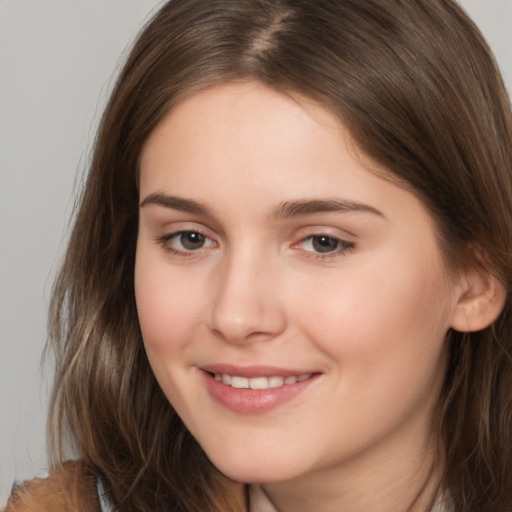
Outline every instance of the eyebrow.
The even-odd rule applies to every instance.
[[[193,200],[174,196],[170,196],[162,194],[155,193],[147,196],[140,204],[141,208],[148,205],[156,205],[171,209],[172,209],[189,213],[196,215],[209,215],[210,212],[208,208]]]
[[[367,204],[353,201],[331,198],[325,199],[308,199],[287,201],[280,204],[272,211],[272,217],[277,220],[310,215],[321,213],[336,212],[340,213],[351,212],[359,212],[368,213],[385,218],[385,215],[377,209]],[[205,216],[212,215],[210,210],[199,202],[189,199],[157,193],[154,193],[147,196],[140,204],[140,208],[150,205],[155,205],[192,214]]]
[[[307,200],[287,201],[281,204],[274,210],[273,215],[276,219],[281,219],[304,216],[321,213],[336,212],[342,213],[347,212],[360,212],[373,214],[385,218],[384,214],[377,209],[369,205],[359,202],[330,198],[325,199],[317,199]]]

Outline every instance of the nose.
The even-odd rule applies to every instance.
[[[269,261],[258,254],[245,254],[234,256],[224,261],[222,267],[216,277],[215,282],[210,317],[210,329],[216,334],[231,343],[241,343],[251,341],[272,339],[279,335],[286,328],[286,317],[279,282],[279,269],[267,262]]]

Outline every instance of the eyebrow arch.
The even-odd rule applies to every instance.
[[[273,217],[277,219],[284,219],[294,217],[304,216],[313,214],[331,212],[361,212],[373,214],[385,218],[384,214],[377,209],[363,203],[346,200],[327,198],[329,199],[317,199],[307,200],[287,201],[279,205],[273,212]]]
[[[319,213],[338,212],[342,213],[347,212],[360,212],[373,214],[385,218],[384,214],[374,207],[358,202],[346,200],[327,198],[329,199],[309,199],[289,201],[284,202],[277,206],[271,216],[277,220],[310,215]],[[147,195],[140,204],[140,208],[150,205],[156,205],[197,215],[207,216],[211,214],[210,210],[196,201],[189,199],[157,193]]]
[[[140,208],[150,205],[156,205],[171,209],[172,209],[189,213],[196,215],[201,215],[205,216],[210,213],[208,209],[199,203],[193,200],[156,193],[148,195],[140,204]]]

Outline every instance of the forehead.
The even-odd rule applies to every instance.
[[[290,135],[293,128],[297,130],[302,127],[304,138],[309,137],[305,129],[309,127],[310,135],[318,132],[319,126],[325,132],[329,131],[332,138],[372,173],[412,192],[411,185],[364,152],[352,136],[339,115],[334,110],[314,99],[296,91],[275,89],[255,80],[241,80],[215,83],[202,88],[194,89],[179,97],[173,107],[153,130],[142,148],[139,160],[139,169],[150,166],[147,155],[154,159],[154,150],[159,140],[167,146],[171,140],[184,151],[188,151],[188,156],[199,155],[206,147],[199,148],[197,144],[190,148],[186,144],[201,135],[220,147],[216,136],[219,132],[219,125],[223,126],[223,141],[228,145],[232,142],[229,153],[234,154],[234,142],[242,135],[249,135],[254,141],[253,147],[267,135],[267,140],[279,135],[273,142],[283,145],[284,141],[283,135]],[[262,130],[263,120],[267,123],[267,130]],[[248,155],[255,157],[256,150]],[[303,150],[310,146],[304,145]],[[226,131],[230,126],[232,131]],[[271,124],[273,129],[268,129]]]
[[[255,212],[264,208],[275,208],[278,203],[309,198],[337,198],[367,204],[379,211],[384,204],[389,208],[394,196],[405,190],[381,175],[390,174],[359,150],[351,135],[336,115],[311,99],[282,93],[257,82],[244,82],[217,85],[195,93],[181,100],[167,115],[151,134],[142,151],[140,187],[141,199],[148,194],[163,193],[182,196],[204,203],[208,208],[233,206],[233,213],[242,209]],[[413,197],[409,197],[412,203],[419,202]]]
[[[181,97],[160,123],[154,129],[143,148],[141,158],[143,163],[149,145],[151,147],[161,137],[186,138],[192,131],[196,135],[210,131],[209,135],[214,139],[219,125],[223,125],[224,135],[228,134],[235,138],[246,134],[251,130],[261,139],[265,133],[260,130],[265,121],[269,129],[271,124],[274,132],[280,130],[288,132],[293,126],[297,129],[318,124],[334,132],[342,139],[342,132],[348,140],[348,133],[335,115],[315,101],[302,95],[282,92],[256,81],[248,80],[216,84]],[[231,132],[226,132],[229,127],[233,128]],[[243,125],[243,132],[239,131]]]
[[[354,142],[338,117],[311,99],[295,94],[285,94],[254,81],[245,81],[215,85],[182,98],[155,128],[142,149],[140,160],[143,181],[145,171],[164,167],[178,169],[181,164],[186,164],[191,172],[196,166],[216,173],[223,170],[214,168],[217,158],[222,157],[222,167],[241,170],[249,165],[260,170],[272,165],[276,172],[296,159],[297,174],[301,167],[300,160],[316,158],[319,151],[326,155],[331,154],[333,149],[341,155],[340,148],[352,157],[362,158]],[[255,178],[263,179],[263,172],[253,174]]]

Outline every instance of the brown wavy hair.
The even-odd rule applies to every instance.
[[[507,287],[507,302],[497,322],[483,331],[467,334],[449,331],[450,360],[435,423],[443,456],[442,490],[452,497],[455,512],[504,512],[512,509],[512,124],[509,99],[494,59],[479,31],[453,0],[170,0],[143,29],[125,63],[102,118],[86,183],[79,199],[66,257],[55,285],[50,318],[50,344],[56,355],[56,373],[49,425],[51,454],[56,465],[69,456],[70,450],[102,478],[113,503],[124,512],[146,511],[233,512],[245,509],[241,486],[226,479],[213,467],[160,390],[146,358],[137,318],[133,279],[138,220],[138,160],[144,142],[169,110],[185,96],[221,81],[255,79],[285,93],[299,93],[317,101],[338,115],[361,148],[420,198],[434,217],[446,261],[455,268],[473,265],[493,274]]]

